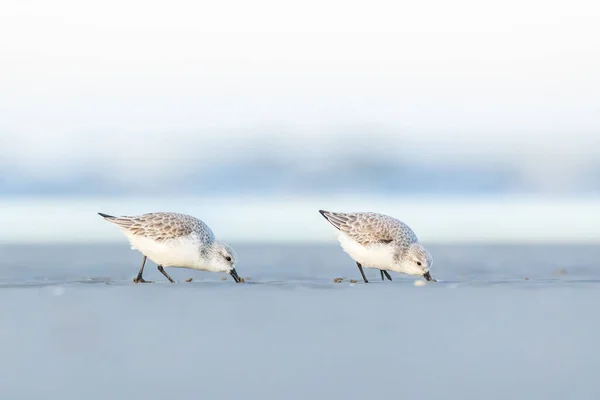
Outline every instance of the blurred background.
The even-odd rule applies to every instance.
[[[123,238],[94,213],[131,214],[165,210],[191,213],[208,222],[219,236],[238,241],[332,240],[333,232],[317,212],[321,208],[343,211],[376,211],[391,214],[410,224],[422,239],[433,241],[597,241],[600,213],[600,12],[579,2],[507,1],[494,5],[473,1],[372,2],[306,1],[295,5],[266,0],[205,2],[177,1],[162,3],[122,0],[91,4],[72,1],[5,1],[0,12],[0,241],[117,241]]]
[[[440,399],[598,399],[598,313],[589,311],[600,293],[600,5],[590,0],[421,1],[281,0],[146,1],[4,0],[0,1],[0,392],[8,399],[116,400],[136,398],[301,399],[397,398]],[[247,284],[237,285],[223,274],[172,268],[168,273],[181,284],[171,285],[149,261],[143,275],[155,285],[133,285],[142,258],[115,227],[96,214],[132,215],[154,211],[177,211],[200,217],[237,250],[236,268]],[[362,285],[357,267],[335,242],[335,231],[317,210],[386,212],[408,223],[433,255],[433,285],[413,287],[421,278],[392,273],[394,282],[381,282],[378,270],[364,270],[371,283]]]

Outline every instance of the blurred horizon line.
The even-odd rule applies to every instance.
[[[54,194],[102,196],[107,195],[153,195],[172,192],[188,195],[258,193],[312,194],[317,193],[372,192],[442,194],[463,193],[600,194],[600,162],[598,156],[600,136],[592,134],[530,135],[504,134],[385,134],[376,129],[355,127],[347,135],[330,133],[321,135],[300,130],[297,135],[278,135],[272,132],[250,135],[216,135],[170,134],[152,135],[140,133],[123,135],[116,132],[104,134],[102,141],[92,135],[63,135],[59,137],[28,135],[7,135],[0,132],[0,193],[8,195],[49,195]]]

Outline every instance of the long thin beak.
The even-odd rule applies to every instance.
[[[240,281],[240,279],[235,269],[235,268],[230,271],[230,274],[236,283],[239,283]]]
[[[432,278],[429,271],[427,272],[422,276],[428,281],[438,282],[436,280]]]

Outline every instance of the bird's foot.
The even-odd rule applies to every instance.
[[[137,284],[138,283],[154,283],[154,281],[147,281],[145,280],[141,277],[137,277],[133,279],[133,282]]]

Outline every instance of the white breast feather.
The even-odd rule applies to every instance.
[[[164,242],[158,242],[140,235],[133,235],[126,233],[132,248],[139,251],[157,264],[167,267],[184,267],[198,269],[206,269],[205,266],[200,264],[199,253],[199,246],[196,240],[192,237],[188,236],[173,240],[169,240]]]
[[[384,244],[372,245],[365,247],[343,233],[339,231],[338,235],[338,239],[344,251],[352,257],[356,261],[363,265],[363,267],[390,270],[394,271],[393,249],[389,246]]]

